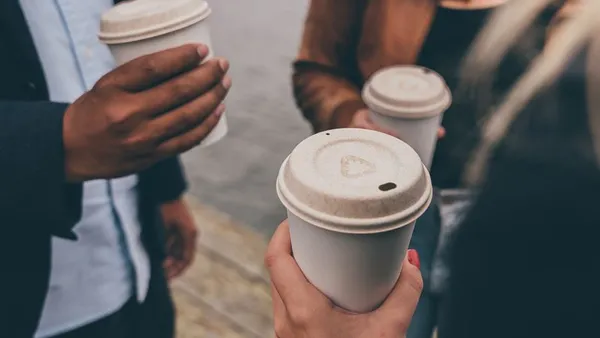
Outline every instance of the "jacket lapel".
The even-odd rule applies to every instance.
[[[2,28],[0,30],[3,40],[7,41],[12,50],[11,52],[19,56],[19,60],[29,67],[33,66],[40,68],[34,70],[41,70],[34,43],[28,26],[22,11],[18,0],[2,0],[0,3],[0,24]]]
[[[0,56],[0,60],[5,64],[1,67],[10,67],[13,74],[18,74],[27,83],[36,85],[36,95],[40,97],[48,96],[42,67],[26,20],[20,6],[19,0],[0,0],[0,49],[6,55]]]

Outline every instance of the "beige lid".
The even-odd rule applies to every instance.
[[[292,152],[282,165],[277,182],[277,192],[283,204],[297,216],[314,225],[334,231],[354,233],[368,233],[388,231],[409,224],[421,215],[429,205],[432,195],[432,188],[429,174],[415,151],[405,143],[389,135],[364,129],[336,129],[314,135],[301,142]]]
[[[449,106],[451,102],[451,94],[443,78],[437,73],[427,68],[416,66],[395,66],[380,70],[371,77],[364,87],[363,92],[363,99],[369,108],[378,113],[395,117],[420,119],[435,116],[444,112]]]
[[[212,11],[205,0],[134,0],[121,3],[103,14],[101,20],[101,24],[99,36],[100,40],[107,44],[121,44],[151,38],[172,32],[192,25],[208,17]]]

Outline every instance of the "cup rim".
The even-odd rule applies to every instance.
[[[438,116],[444,113],[452,105],[452,94],[450,90],[441,75],[434,71],[426,67],[418,66],[397,65],[380,69],[371,76],[364,85],[362,89],[362,96],[364,103],[368,106],[370,110],[374,111],[382,115],[406,119],[423,119]],[[438,102],[426,104],[421,106],[403,107],[400,110],[397,105],[378,98],[371,87],[371,82],[379,75],[385,72],[400,68],[405,68],[426,70],[430,73],[432,72],[440,78],[444,85],[443,99]]]
[[[382,217],[372,218],[350,218],[330,215],[307,207],[286,190],[285,185],[282,179],[284,170],[289,159],[289,155],[281,165],[276,185],[277,194],[282,204],[290,211],[299,218],[313,225],[330,231],[351,234],[370,234],[387,232],[401,228],[410,224],[415,221],[427,210],[433,199],[433,189],[430,175],[426,174],[426,183],[427,189],[421,198],[412,206],[402,212]],[[427,174],[427,167],[423,164],[423,169]]]
[[[108,45],[116,45],[129,43],[148,39],[174,32],[189,27],[208,18],[212,12],[211,7],[201,7],[185,16],[180,18],[177,18],[161,23],[145,28],[124,32],[112,33],[108,33],[100,31],[98,35],[99,40]]]

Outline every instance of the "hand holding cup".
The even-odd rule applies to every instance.
[[[203,0],[178,0],[176,1],[123,1],[101,15],[99,39],[108,46],[117,64],[121,65],[139,57],[187,44],[202,44],[208,48],[208,53],[201,62],[209,62],[214,56],[209,22],[212,11],[208,3]],[[228,130],[226,116],[222,115],[210,134],[205,137],[199,147],[207,147],[216,143],[226,136]]]
[[[415,310],[423,287],[423,283],[419,269],[416,251],[409,252],[403,263],[404,267],[394,288],[381,307],[373,312],[362,314],[351,314],[333,305],[330,300],[307,281],[294,259],[292,255],[291,241],[288,223],[284,222],[278,228],[272,239],[265,257],[265,262],[271,274],[275,333],[278,338],[330,338],[334,337],[357,338],[386,337],[404,337],[406,333]]]
[[[432,198],[432,189],[430,177],[418,154],[404,142],[386,134],[363,129],[347,128],[321,132],[302,141],[291,153],[281,166],[276,187],[279,198],[286,208],[295,260],[308,281],[337,306],[354,313],[368,313],[379,307],[394,287],[401,273],[403,261],[417,220],[429,206]]]
[[[373,122],[367,109],[361,109],[355,113],[351,121],[351,124],[347,127],[352,128],[356,128],[372,130],[382,132],[398,138],[402,139],[401,135],[397,135],[395,131],[378,125]],[[437,134],[438,140],[444,137],[446,133],[445,128],[439,126]]]
[[[216,59],[201,63],[209,52],[205,45],[190,44],[137,58],[117,68],[100,79],[92,89],[74,102],[66,111],[63,123],[63,136],[65,152],[65,168],[67,180],[76,181],[124,176],[142,170],[163,159],[180,154],[199,144],[216,125],[224,110],[223,101],[231,85],[231,80],[225,75],[229,66],[225,59]]]
[[[450,90],[441,75],[427,68],[416,66],[395,66],[382,69],[371,76],[363,88],[363,100],[369,108],[369,118],[372,124],[391,130],[418,153],[423,163],[429,168],[432,163],[437,141],[444,133],[440,128],[444,113],[450,105],[452,100]]]

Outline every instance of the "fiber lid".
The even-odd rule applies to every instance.
[[[172,32],[192,25],[208,17],[212,11],[205,0],[134,0],[124,2],[110,9],[102,15],[99,37],[105,44],[119,44],[151,38]]]
[[[397,117],[418,119],[432,117],[442,113],[447,109],[451,102],[451,94],[443,78],[435,72],[426,68],[417,66],[395,66],[380,70],[371,77],[363,89],[363,99],[369,108],[381,114]]]
[[[423,213],[431,201],[432,189],[429,174],[415,151],[405,143],[389,135],[364,129],[336,129],[311,136],[299,144],[284,162],[280,170],[277,182],[277,192],[283,204],[297,216],[314,225],[338,232],[365,233],[388,231],[411,223]]]

